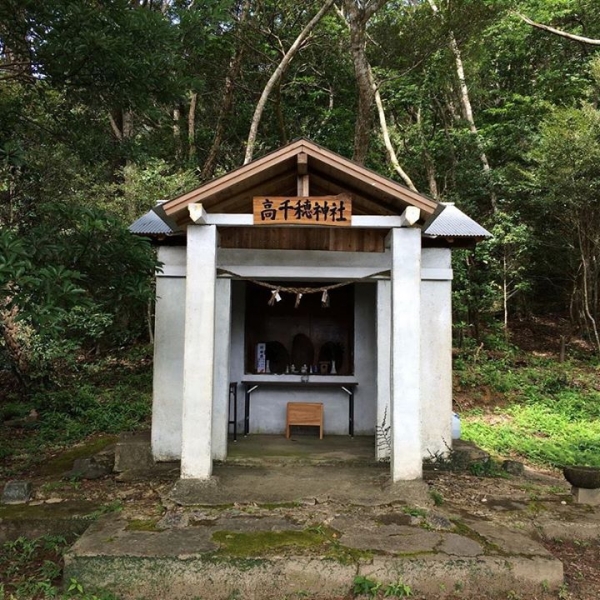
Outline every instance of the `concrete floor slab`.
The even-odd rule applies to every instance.
[[[391,483],[388,467],[334,466],[298,466],[260,467],[221,466],[215,468],[213,480],[178,480],[169,496],[171,500],[181,505],[221,505],[236,502],[274,503],[299,502],[311,499],[318,502],[335,501],[349,502],[358,505],[376,505],[396,502],[421,506],[431,506],[427,485],[421,481]]]
[[[326,436],[322,439],[315,435],[292,435],[288,440],[285,436],[253,434],[243,437],[239,437],[237,441],[228,443],[226,464],[242,466],[266,466],[275,463],[315,465],[371,465],[375,463],[375,436]]]

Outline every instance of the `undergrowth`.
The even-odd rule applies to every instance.
[[[475,443],[486,451],[501,455],[519,457],[537,465],[558,466],[576,464],[600,467],[600,391],[598,366],[591,362],[574,361],[561,363],[551,359],[509,353],[504,356],[480,356],[477,361],[457,360],[456,371],[458,384],[462,390],[476,394],[478,388],[487,387],[493,398],[489,407],[477,406],[461,413],[462,437]]]
[[[149,358],[149,348],[144,346],[132,349],[120,357],[113,356],[82,365],[78,374],[59,389],[39,391],[26,401],[9,398],[0,398],[0,419],[5,423],[0,429],[0,477],[11,476],[45,459],[48,452],[71,446],[95,434],[104,433],[116,433],[135,430],[148,424],[151,413],[151,364]],[[37,414],[35,418],[28,417],[33,409]]]
[[[60,600],[72,599],[77,600],[118,600],[115,596],[108,592],[101,592],[97,595],[86,591],[80,583],[73,579],[66,583],[64,592],[61,592],[61,583],[63,563],[63,554],[69,544],[65,537],[48,535],[33,539],[29,539],[22,537],[0,544],[0,600],[43,600],[52,598]]]

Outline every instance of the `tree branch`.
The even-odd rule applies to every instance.
[[[335,0],[326,0],[324,4],[321,8],[300,33],[275,70],[264,88],[254,113],[249,134],[247,141],[244,164],[249,163],[252,159],[259,125],[266,103],[271,92],[287,68],[293,58],[300,48],[306,38],[333,4]]]
[[[538,23],[519,13],[516,13],[524,22],[535,28],[575,41],[590,45],[600,46],[600,39],[589,38],[570,33],[554,28],[550,26]]]

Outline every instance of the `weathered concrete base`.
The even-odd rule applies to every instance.
[[[120,474],[134,472],[143,472],[152,469],[154,465],[150,443],[150,432],[138,432],[136,433],[124,433],[119,436],[115,451],[115,458],[114,471]]]
[[[295,465],[269,468],[228,466],[215,468],[215,475],[209,480],[182,479],[177,482],[169,496],[171,500],[183,506],[204,505],[221,505],[231,503],[233,499],[241,503],[288,503],[311,499],[321,502],[333,500],[346,501],[351,497],[353,504],[366,506],[389,503],[404,503],[423,507],[432,505],[428,486],[422,481],[391,482],[387,465],[365,467],[351,466],[344,468],[323,466],[317,467]]]
[[[69,561],[66,573],[84,583],[86,590],[97,588],[109,589],[125,600],[143,598],[147,600],[191,600],[201,598],[205,600],[233,598],[262,600],[288,598],[294,593],[311,598],[346,595],[357,569],[353,566],[302,557],[291,559],[213,559],[197,556],[179,557],[146,558],[126,557],[103,559],[92,558]]]
[[[506,592],[517,589],[521,592],[528,590],[555,589],[563,583],[563,571],[561,562],[555,559],[520,557],[481,556],[470,558],[449,558],[442,555],[406,559],[374,558],[371,564],[361,565],[357,573],[366,576],[385,585],[401,581],[420,593],[435,594],[439,598],[459,592],[473,595],[479,592]]]
[[[299,597],[322,598],[345,596],[351,588],[355,575],[363,575],[383,584],[403,582],[419,593],[435,593],[440,599],[459,590],[475,594],[480,590],[503,592],[516,589],[520,591],[559,587],[563,581],[563,565],[531,538],[485,521],[474,521],[463,525],[460,534],[448,520],[447,527],[436,530],[421,528],[424,521],[418,519],[411,525],[405,524],[407,516],[404,512],[373,508],[368,519],[362,513],[336,517],[328,524],[336,533],[335,544],[322,540],[313,547],[299,546],[276,547],[265,545],[244,554],[236,554],[242,542],[232,542],[232,552],[221,541],[240,534],[263,540],[278,533],[303,535],[316,529],[267,509],[257,514],[256,507],[247,513],[236,508],[188,510],[185,525],[181,526],[181,519],[171,518],[172,527],[162,530],[128,530],[128,522],[119,516],[108,515],[97,522],[78,540],[65,557],[65,581],[75,577],[88,590],[107,589],[125,599],[175,600],[240,598],[244,600],[263,600]],[[180,517],[185,511],[173,509],[172,517]]]
[[[179,479],[175,484],[169,495],[169,499],[181,505],[186,506],[201,504],[205,503],[209,504],[210,502],[204,501],[218,493],[218,478],[213,476],[209,479]]]
[[[579,504],[583,504],[593,506],[600,506],[600,489],[586,489],[582,488],[572,487],[572,494],[575,502]]]

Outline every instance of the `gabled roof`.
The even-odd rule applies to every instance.
[[[308,140],[302,138],[211,181],[188,193],[168,201],[154,210],[171,225],[185,225],[189,220],[187,206],[191,203],[201,203],[207,212],[230,213],[252,213],[252,196],[283,195],[297,195],[297,183],[301,165],[307,172],[310,184],[309,195],[331,195],[348,192],[353,198],[353,214],[399,215],[408,205],[420,208],[423,219],[432,214],[438,206],[437,202],[367,168],[326,149]]]
[[[453,205],[437,202],[367,168],[302,138],[211,181],[190,192],[168,201],[160,201],[153,209],[133,223],[129,229],[132,233],[159,239],[180,235],[190,221],[187,206],[192,203],[201,203],[208,213],[251,213],[253,196],[297,196],[298,176],[307,173],[309,181],[309,195],[335,195],[341,193],[351,194],[353,199],[353,214],[400,215],[408,205],[421,209],[422,236],[433,240],[455,238],[467,243],[492,237],[490,233]]]

